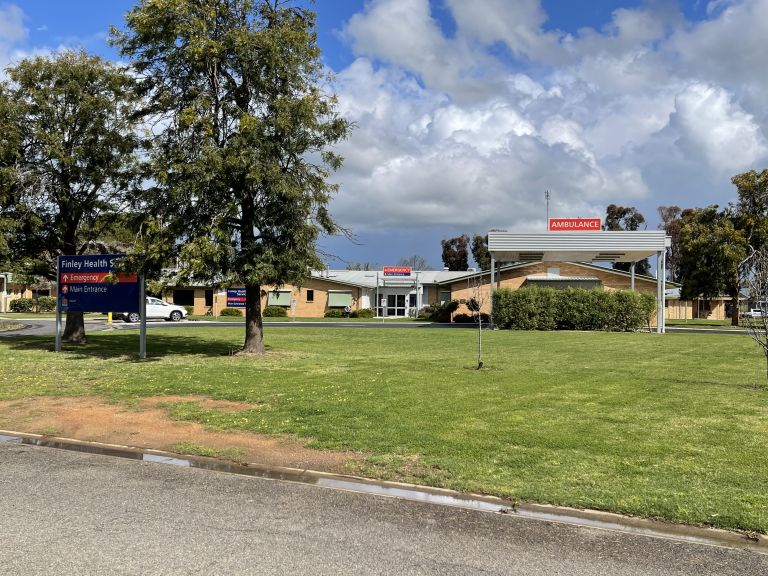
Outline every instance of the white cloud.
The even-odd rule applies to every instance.
[[[25,17],[23,12],[17,5],[0,5],[0,78],[4,75],[3,69],[15,59],[16,51],[15,46],[27,39],[28,31],[24,24]]]
[[[7,44],[12,44],[23,41],[27,37],[28,31],[24,24],[24,13],[17,5],[4,5],[0,7],[0,43]]]
[[[607,203],[637,205],[652,219],[659,204],[699,205],[730,193],[729,177],[738,171],[768,165],[768,111],[763,104],[768,82],[762,72],[762,47],[768,15],[768,0],[732,0],[710,3],[708,20],[687,23],[673,4],[659,3],[615,10],[608,25],[571,34],[546,29],[547,16],[538,0],[487,0],[481,10],[466,0],[445,0],[456,26],[449,36],[430,12],[428,0],[374,0],[350,20],[344,32],[359,58],[338,76],[342,111],[359,126],[342,148],[347,163],[337,177],[344,186],[332,209],[344,224],[358,229],[439,226],[478,230],[498,226],[540,230],[543,225],[543,190],[553,191],[552,215],[601,216]],[[500,42],[510,50],[506,55],[497,50]]]
[[[372,0],[362,12],[354,15],[344,29],[343,34],[351,44],[356,54],[407,70],[417,75],[424,84],[431,89],[451,93],[455,99],[472,99],[486,97],[498,82],[492,75],[498,66],[492,58],[482,52],[475,51],[465,42],[446,38],[430,13],[429,0]]]
[[[677,96],[675,108],[671,121],[672,126],[679,128],[680,137],[679,144],[686,152],[701,155],[705,163],[726,175],[741,170],[746,170],[761,159],[765,159],[768,151],[765,138],[751,115],[747,113],[737,104],[733,102],[732,95],[722,88],[695,82]]]

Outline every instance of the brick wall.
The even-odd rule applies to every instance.
[[[291,291],[291,297],[296,300],[296,317],[323,317],[328,308],[328,291],[348,291],[352,293],[353,302],[352,309],[358,309],[363,291],[357,287],[350,287],[320,279],[311,278],[301,288],[288,284],[284,285],[277,290],[282,291]],[[205,306],[205,288],[197,286],[194,290],[194,315],[204,315],[209,307]],[[212,311],[214,315],[219,315],[222,309],[226,308],[226,290],[214,293]],[[164,294],[164,301],[173,302],[173,293],[170,291]],[[269,296],[265,295],[261,300],[262,311],[266,306]],[[308,300],[308,290],[314,291],[312,302]],[[264,287],[268,293],[274,287]],[[287,307],[287,313],[291,316],[291,310]],[[241,309],[243,316],[245,309]]]

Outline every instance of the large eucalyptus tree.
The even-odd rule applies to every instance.
[[[338,115],[317,43],[314,12],[285,0],[143,0],[126,16],[126,30],[113,30],[113,41],[131,61],[152,105],[149,110],[158,128],[154,149],[154,183],[140,199],[141,210],[154,216],[145,222],[140,255],[144,269],[159,266],[173,256],[178,256],[181,278],[194,278],[222,284],[240,284],[246,287],[246,322],[243,352],[264,353],[260,299],[265,286],[301,281],[313,269],[323,265],[316,252],[318,234],[338,231],[326,207],[337,186],[327,179],[343,162],[331,146],[347,136],[351,125]]]
[[[0,244],[6,251],[7,264],[24,274],[56,279],[56,256],[100,252],[105,238],[114,237],[118,228],[124,230],[123,212],[126,207],[126,192],[140,178],[136,153],[140,143],[135,117],[136,101],[132,78],[123,68],[82,52],[67,51],[57,55],[26,59],[7,69],[8,79],[0,84]],[[64,336],[65,341],[79,343],[86,342],[82,312],[67,312]]]

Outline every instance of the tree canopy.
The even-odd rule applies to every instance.
[[[433,270],[433,269],[424,258],[418,255],[413,255],[409,257],[403,257],[398,260],[397,265],[400,266],[409,266],[412,270],[419,271],[424,271]]]
[[[660,206],[657,208],[661,222],[658,228],[664,230],[671,240],[671,246],[667,249],[665,262],[669,280],[680,283],[681,275],[680,235],[683,219],[690,215],[691,209],[682,209],[678,206]]]
[[[491,256],[488,247],[488,235],[475,234],[472,239],[471,246],[471,250],[473,258],[479,270],[490,270]]]
[[[729,294],[734,299],[733,314],[733,323],[738,324],[738,300],[741,284],[741,273],[740,266],[748,256],[748,243],[742,230],[734,226],[734,213],[730,210],[719,211],[715,204],[706,208],[693,210],[683,220],[680,237],[681,269],[681,297],[685,299],[701,298],[708,299]]]
[[[645,217],[634,207],[626,207],[610,204],[606,210],[606,216],[604,226],[606,231],[636,231],[645,227],[646,223]],[[637,262],[635,269],[638,274],[647,275],[650,273],[650,264],[647,258]],[[627,262],[614,262],[612,268],[625,271],[630,271],[631,263]]]
[[[126,17],[127,28],[123,31],[113,30],[113,40],[124,56],[130,58],[151,106],[147,112],[159,128],[154,144],[153,167],[155,182],[137,200],[137,205],[150,216],[142,224],[143,234],[135,262],[145,270],[157,269],[177,255],[181,264],[180,281],[192,278],[223,284],[240,284],[246,287],[246,331],[243,351],[264,353],[260,300],[264,285],[300,284],[310,270],[324,267],[314,248],[319,234],[339,231],[326,206],[338,186],[329,182],[330,174],[341,166],[342,159],[331,147],[349,134],[350,124],[338,115],[335,97],[328,92],[328,80],[317,43],[314,12],[284,0],[142,0]]]
[[[126,209],[126,192],[140,178],[136,153],[140,144],[135,117],[136,100],[131,76],[122,68],[81,52],[68,51],[54,56],[26,59],[8,69],[9,80],[0,85],[0,206],[0,241],[16,268],[27,276],[36,275],[55,280],[57,256],[102,252],[108,239],[114,238],[125,223],[119,215]],[[73,342],[84,342],[85,336],[82,313],[68,312],[63,339]]]
[[[466,271],[469,266],[469,255],[468,248],[470,239],[468,235],[464,234],[457,237],[446,239],[441,241],[442,253],[442,260],[445,267],[452,271]]]

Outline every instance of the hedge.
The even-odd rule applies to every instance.
[[[502,288],[494,292],[493,301],[493,323],[499,328],[521,330],[589,330],[632,331],[647,325],[656,307],[655,296],[648,294],[629,291],[611,291],[576,289],[557,290],[550,288],[527,287],[516,290]]]
[[[18,299],[11,300],[9,306],[11,312],[32,312],[34,307],[34,303],[33,299],[29,298],[16,298]]]
[[[281,306],[271,305],[265,307],[263,313],[263,317],[287,317],[288,313],[286,308]]]
[[[459,308],[459,302],[455,300],[444,302],[439,302],[423,308],[418,314],[418,318],[421,319],[426,318],[435,322],[443,323],[447,323],[451,322],[451,315]]]
[[[355,318],[373,318],[374,314],[372,309],[368,308],[361,308],[363,309],[354,310],[350,313],[350,317]]]
[[[56,305],[56,299],[53,297],[42,296],[37,299],[25,298],[18,298],[10,301],[9,307],[11,312],[48,312],[55,311]]]
[[[231,317],[239,316],[243,316],[243,314],[239,308],[223,308],[220,312],[220,316],[233,316]]]

